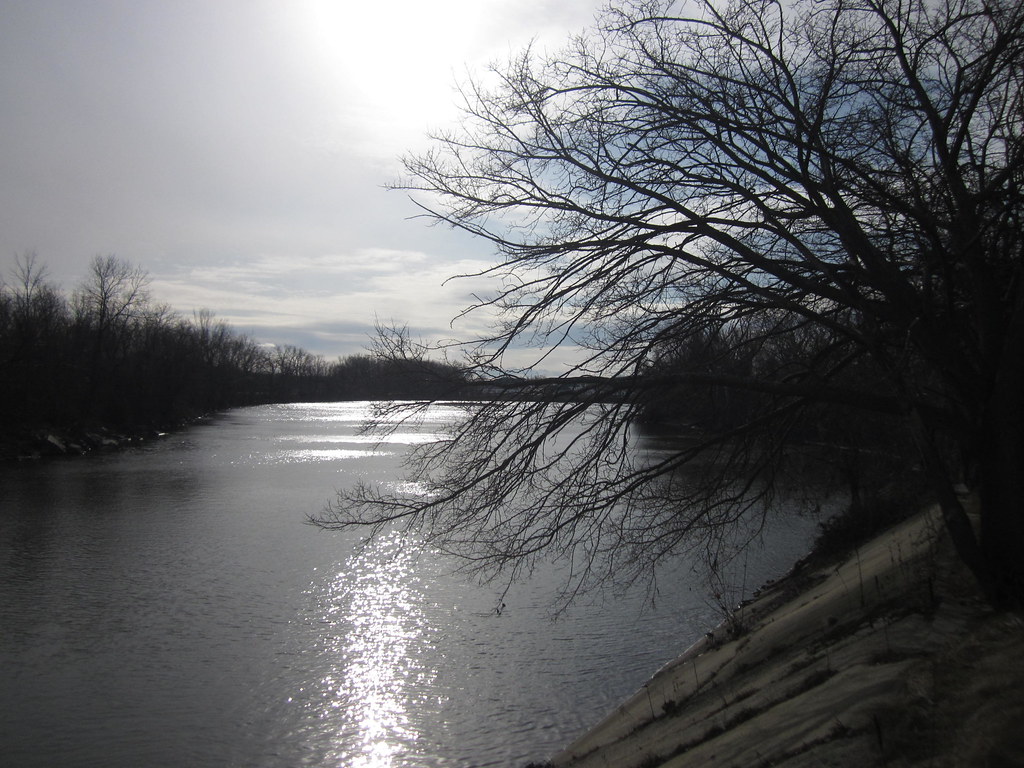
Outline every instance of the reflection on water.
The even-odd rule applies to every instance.
[[[370,411],[366,402],[267,406],[238,410],[135,451],[0,470],[0,764],[34,766],[317,768],[478,768],[539,762],[610,710],[717,620],[686,563],[665,574],[655,609],[642,590],[579,604],[553,623],[550,612],[565,576],[545,566],[509,590],[483,588],[451,573],[452,562],[396,532],[362,549],[353,535],[328,533],[303,524],[343,487],[361,478],[409,493],[427,493],[423,485],[402,485],[402,461],[411,445],[441,438],[465,410],[455,405],[430,409],[418,423],[401,422],[383,441],[360,430]],[[802,555],[813,522],[794,518],[771,534],[751,587]],[[494,611],[499,592],[507,609]]]
[[[335,461],[392,455],[391,452],[383,451],[343,449],[333,449],[303,449],[280,451],[274,460],[281,462]]]
[[[287,435],[276,438],[280,442],[297,442],[305,444],[312,442],[320,443],[369,444],[378,445],[383,443],[408,445],[433,443],[446,436],[439,433],[400,433],[388,436],[384,441],[381,436],[368,434],[340,435],[325,434],[305,435]]]
[[[336,757],[344,764],[359,768],[393,768],[396,759],[416,738],[408,709],[418,691],[431,684],[434,672],[418,668],[416,645],[424,641],[429,628],[421,607],[423,598],[415,572],[414,549],[403,534],[396,532],[378,540],[347,563],[345,569],[337,574],[324,598],[324,618],[333,633],[333,651],[337,659],[336,668],[320,682],[329,697],[328,706],[340,714],[343,732]]]

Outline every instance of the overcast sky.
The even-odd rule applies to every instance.
[[[16,254],[34,250],[61,288],[74,289],[95,254],[115,254],[149,272],[154,297],[185,314],[204,307],[262,342],[293,343],[329,357],[361,351],[376,317],[406,322],[422,337],[452,335],[447,323],[481,286],[459,281],[442,286],[445,277],[483,266],[491,256],[487,243],[409,219],[416,211],[404,194],[382,189],[398,175],[398,155],[425,146],[425,134],[456,119],[455,82],[533,41],[552,49],[592,20],[600,0],[388,0],[363,4],[337,0],[0,0],[0,267],[7,278]]]

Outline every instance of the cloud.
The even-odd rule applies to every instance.
[[[449,275],[480,270],[491,256],[488,245],[443,227],[425,228],[405,195],[383,189],[396,176],[398,155],[424,147],[426,131],[455,119],[454,79],[537,38],[549,46],[589,20],[600,0],[436,0],[357,5],[339,0],[177,0],[173,3],[137,3],[118,0],[1,0],[4,21],[0,29],[0,267],[32,248],[66,289],[82,279],[92,255],[114,253],[151,273],[154,297],[186,313],[204,306],[227,319],[282,339],[311,339],[326,354],[346,353],[375,316],[397,318],[433,336],[455,332],[447,323],[487,281],[443,281]],[[479,332],[483,317],[466,320],[465,333]]]
[[[450,274],[477,272],[487,267],[487,261],[442,260],[423,252],[370,248],[347,253],[315,256],[267,255],[234,263],[201,264],[171,275],[153,277],[152,293],[186,315],[203,308],[262,341],[281,343],[287,338],[311,338],[310,351],[331,356],[356,353],[364,348],[377,318],[409,325],[415,334],[432,341],[450,338],[457,332],[480,334],[488,320],[485,314],[462,320],[457,330],[450,325],[457,312],[474,301],[473,294],[493,291],[493,281],[484,277],[449,280]]]

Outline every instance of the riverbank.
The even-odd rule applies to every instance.
[[[1024,618],[1019,614],[993,612],[952,550],[935,509],[914,516],[860,547],[841,564],[798,566],[791,574],[766,588],[725,623],[655,675],[641,690],[551,760],[554,768],[689,768],[697,766],[915,766],[1024,766]]]
[[[78,456],[95,452],[117,450],[162,436],[165,432],[153,429],[125,431],[102,427],[69,429],[38,428],[13,434],[0,436],[0,461],[9,462],[38,460],[49,457]]]

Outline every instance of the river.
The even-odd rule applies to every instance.
[[[413,768],[523,765],[543,760],[601,717],[721,618],[686,562],[661,583],[659,598],[653,605],[643,590],[588,598],[552,620],[558,575],[543,570],[504,594],[452,573],[453,563],[397,532],[360,551],[352,534],[322,531],[303,522],[356,479],[399,482],[403,456],[412,444],[437,438],[459,414],[459,406],[436,406],[424,424],[405,426],[380,444],[358,432],[369,410],[365,402],[263,406],[232,411],[129,451],[0,466],[0,756],[8,766],[293,767]],[[751,571],[759,579],[780,574],[806,549],[815,521],[793,515],[775,524],[764,550],[752,554]]]

